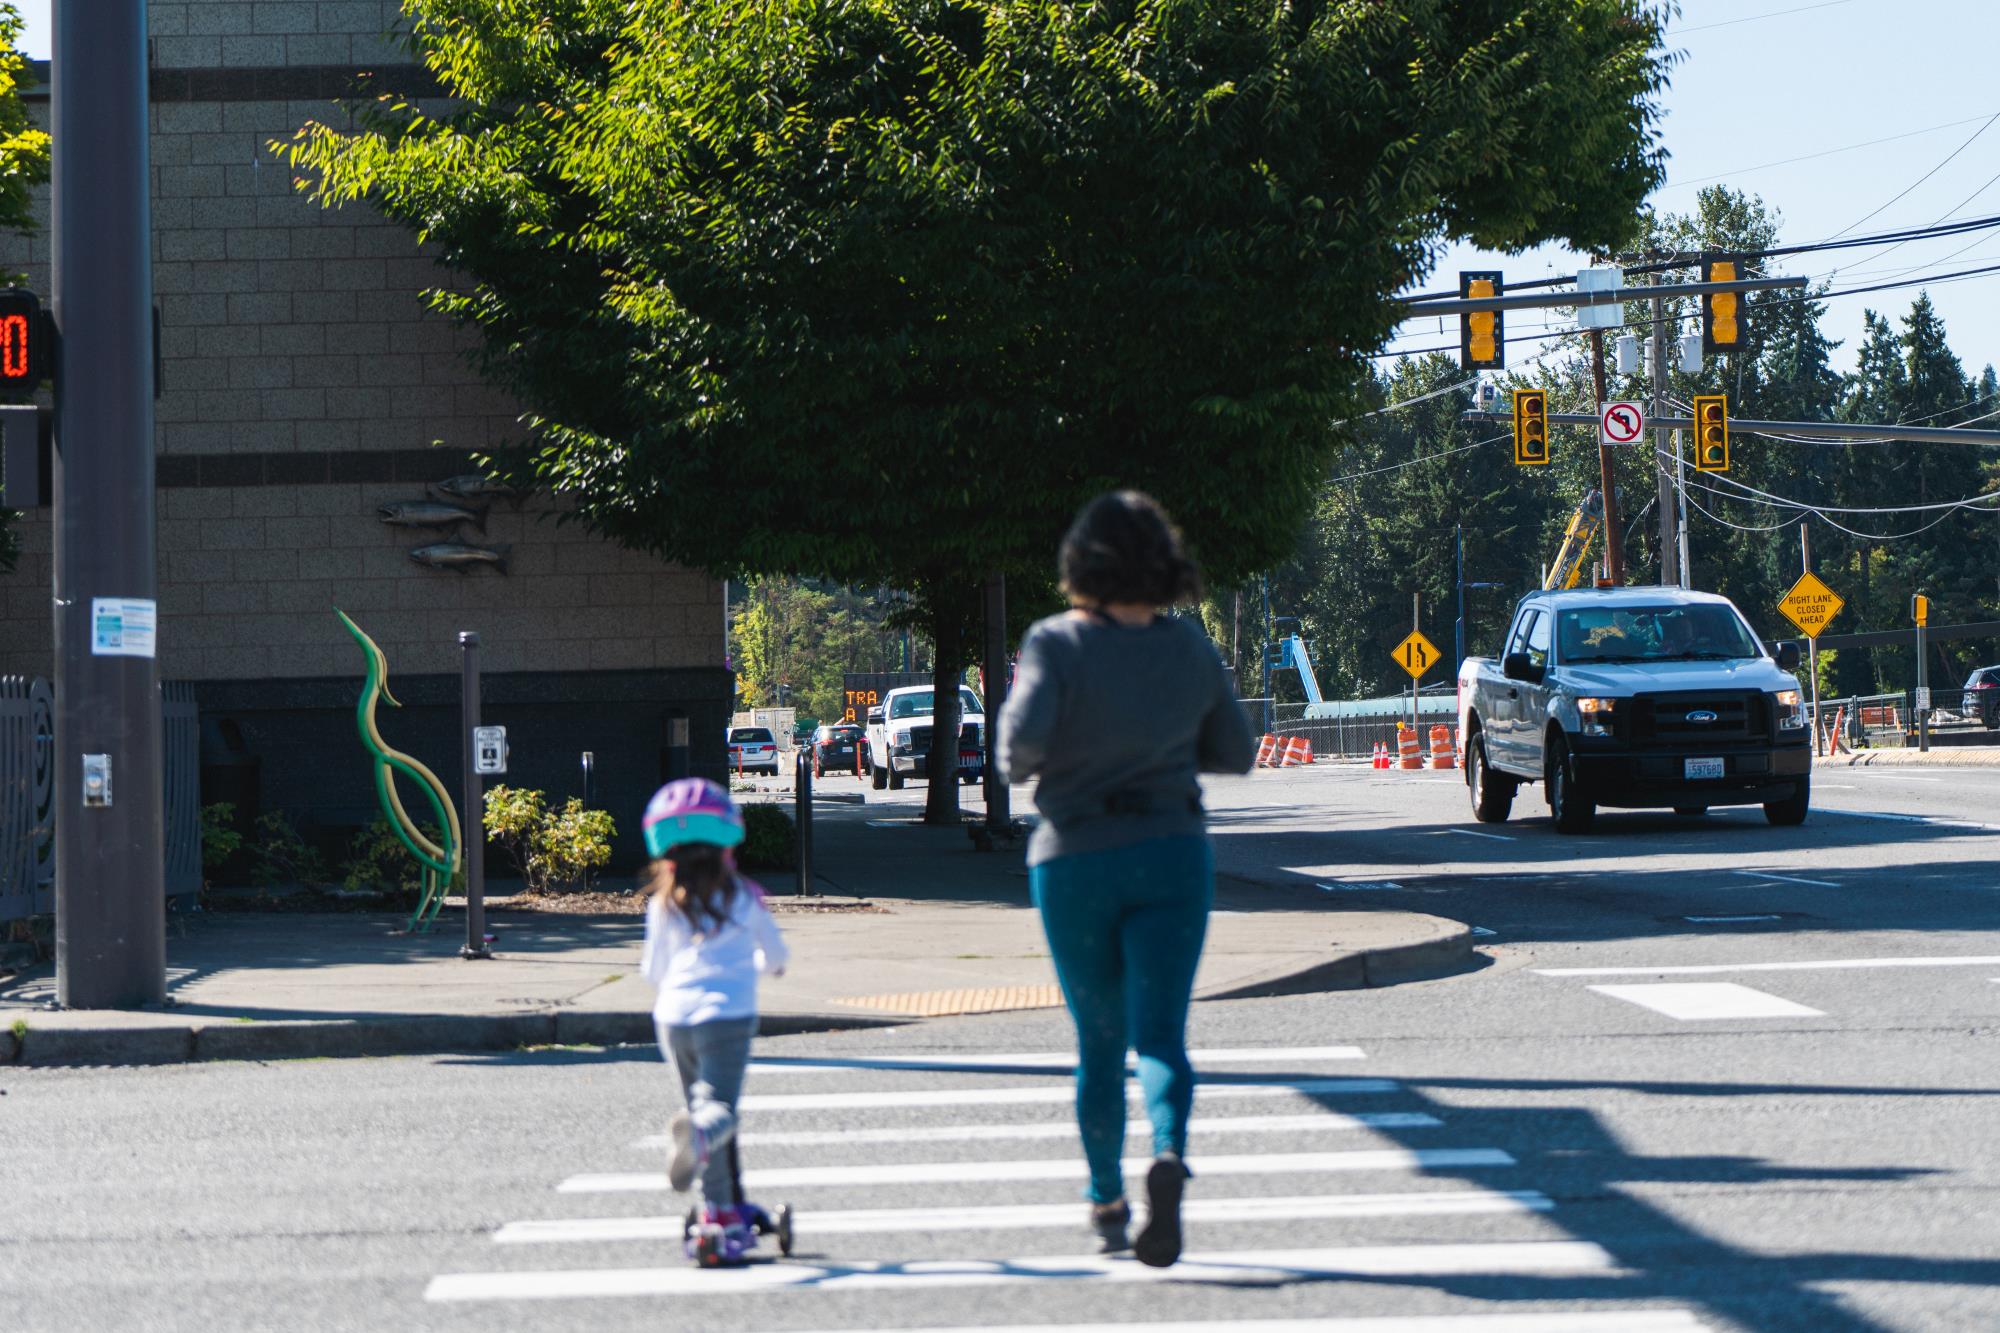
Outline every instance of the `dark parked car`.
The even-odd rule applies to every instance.
[[[1989,729],[2000,729],[2000,666],[1989,666],[1975,669],[1965,682],[1962,712],[1969,716],[1976,712],[1982,724]]]
[[[840,774],[861,774],[867,772],[864,730],[859,724],[822,725],[813,733],[812,750],[814,777],[822,777],[829,772]]]

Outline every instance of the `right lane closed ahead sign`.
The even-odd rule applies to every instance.
[[[1780,609],[1808,639],[1817,639],[1824,628],[1844,607],[1844,599],[1809,572],[1802,575],[1780,601]]]

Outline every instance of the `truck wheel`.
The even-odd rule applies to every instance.
[[[1507,819],[1519,784],[1513,778],[1493,771],[1487,758],[1483,734],[1475,732],[1468,747],[1466,756],[1467,778],[1474,813],[1478,822],[1501,823]]]
[[[870,776],[873,789],[879,791],[884,789],[887,785],[887,771],[885,765],[870,763]]]
[[[1781,827],[1797,826],[1804,822],[1808,814],[1810,802],[1810,776],[1798,779],[1794,795],[1781,801],[1765,803],[1763,807],[1767,820],[1771,825]]]
[[[1588,832],[1594,821],[1595,805],[1574,777],[1567,742],[1558,735],[1551,744],[1546,782],[1549,805],[1558,831],[1568,835]]]
[[[887,781],[890,791],[899,791],[903,789],[905,780],[902,774],[893,768],[893,763],[888,768]]]

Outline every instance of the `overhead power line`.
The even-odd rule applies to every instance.
[[[1751,15],[1689,27],[1668,30],[1667,36],[1679,36],[1799,13],[1839,6],[1852,2],[1852,0],[1818,0],[1818,2],[1786,9]]]
[[[1976,122],[1986,117],[1975,116],[1871,140],[1845,145],[1789,158],[1698,177],[1677,180],[1661,187],[1662,191],[1683,188],[1712,181],[1730,179],[1750,173],[1814,160],[1917,137]]]
[[[1877,208],[1827,239],[1836,239],[1878,215],[1933,177],[1989,129],[1996,121],[2000,121],[2000,113],[1995,113],[1954,150],[1910,185]]]

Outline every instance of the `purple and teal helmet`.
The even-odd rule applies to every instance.
[[[648,853],[658,858],[678,844],[698,842],[733,848],[745,839],[744,817],[723,788],[704,778],[683,778],[661,787],[650,800],[642,821]]]

